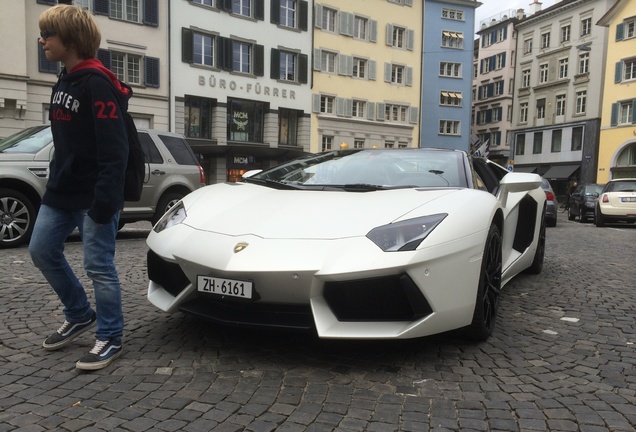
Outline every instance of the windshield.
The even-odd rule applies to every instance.
[[[246,182],[274,183],[297,186],[374,186],[380,188],[407,187],[466,187],[465,154],[460,151],[424,149],[370,149],[368,150],[342,150],[318,154],[294,160],[245,179]]]
[[[50,127],[46,126],[39,126],[26,129],[21,131],[6,138],[0,142],[0,153],[36,153],[52,141],[52,136]]]
[[[609,183],[606,192],[636,192],[636,180],[618,180]]]

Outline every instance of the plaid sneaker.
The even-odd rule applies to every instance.
[[[71,323],[65,320],[64,322],[58,330],[50,336],[43,342],[43,346],[45,349],[50,351],[59,349],[65,346],[74,340],[78,336],[91,328],[96,322],[96,314],[93,310],[91,318],[83,322]]]
[[[95,345],[91,351],[80,359],[76,364],[76,368],[83,370],[96,370],[104,368],[121,355],[122,345],[120,340],[109,340],[103,341],[97,339]]]

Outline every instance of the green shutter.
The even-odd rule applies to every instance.
[[[615,127],[618,123],[618,116],[619,104],[617,103],[613,103],[612,105],[611,112],[611,116],[610,125]]]
[[[621,62],[617,62],[615,66],[615,83],[619,83],[622,82],[622,64],[623,66],[622,60]]]

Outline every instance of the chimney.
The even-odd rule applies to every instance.
[[[519,20],[525,18],[525,12],[523,8],[521,8],[517,10],[516,18]]]
[[[541,11],[542,7],[542,3],[538,0],[534,0],[534,2],[529,5],[530,7],[530,15],[536,14],[536,13]]]

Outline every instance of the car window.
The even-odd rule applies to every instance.
[[[163,159],[159,151],[156,147],[151,137],[147,133],[139,132],[139,137],[142,148],[146,157],[146,161],[150,163],[160,164],[163,163]]]
[[[611,182],[609,185],[608,190],[609,192],[618,191],[631,192],[636,191],[636,181],[617,181],[615,182]]]
[[[52,141],[52,135],[49,127],[43,128],[30,128],[10,136],[0,142],[0,153],[36,153]]]
[[[177,163],[181,165],[198,165],[198,162],[193,152],[185,140],[179,137],[175,137],[163,135],[158,136],[165,145]]]

